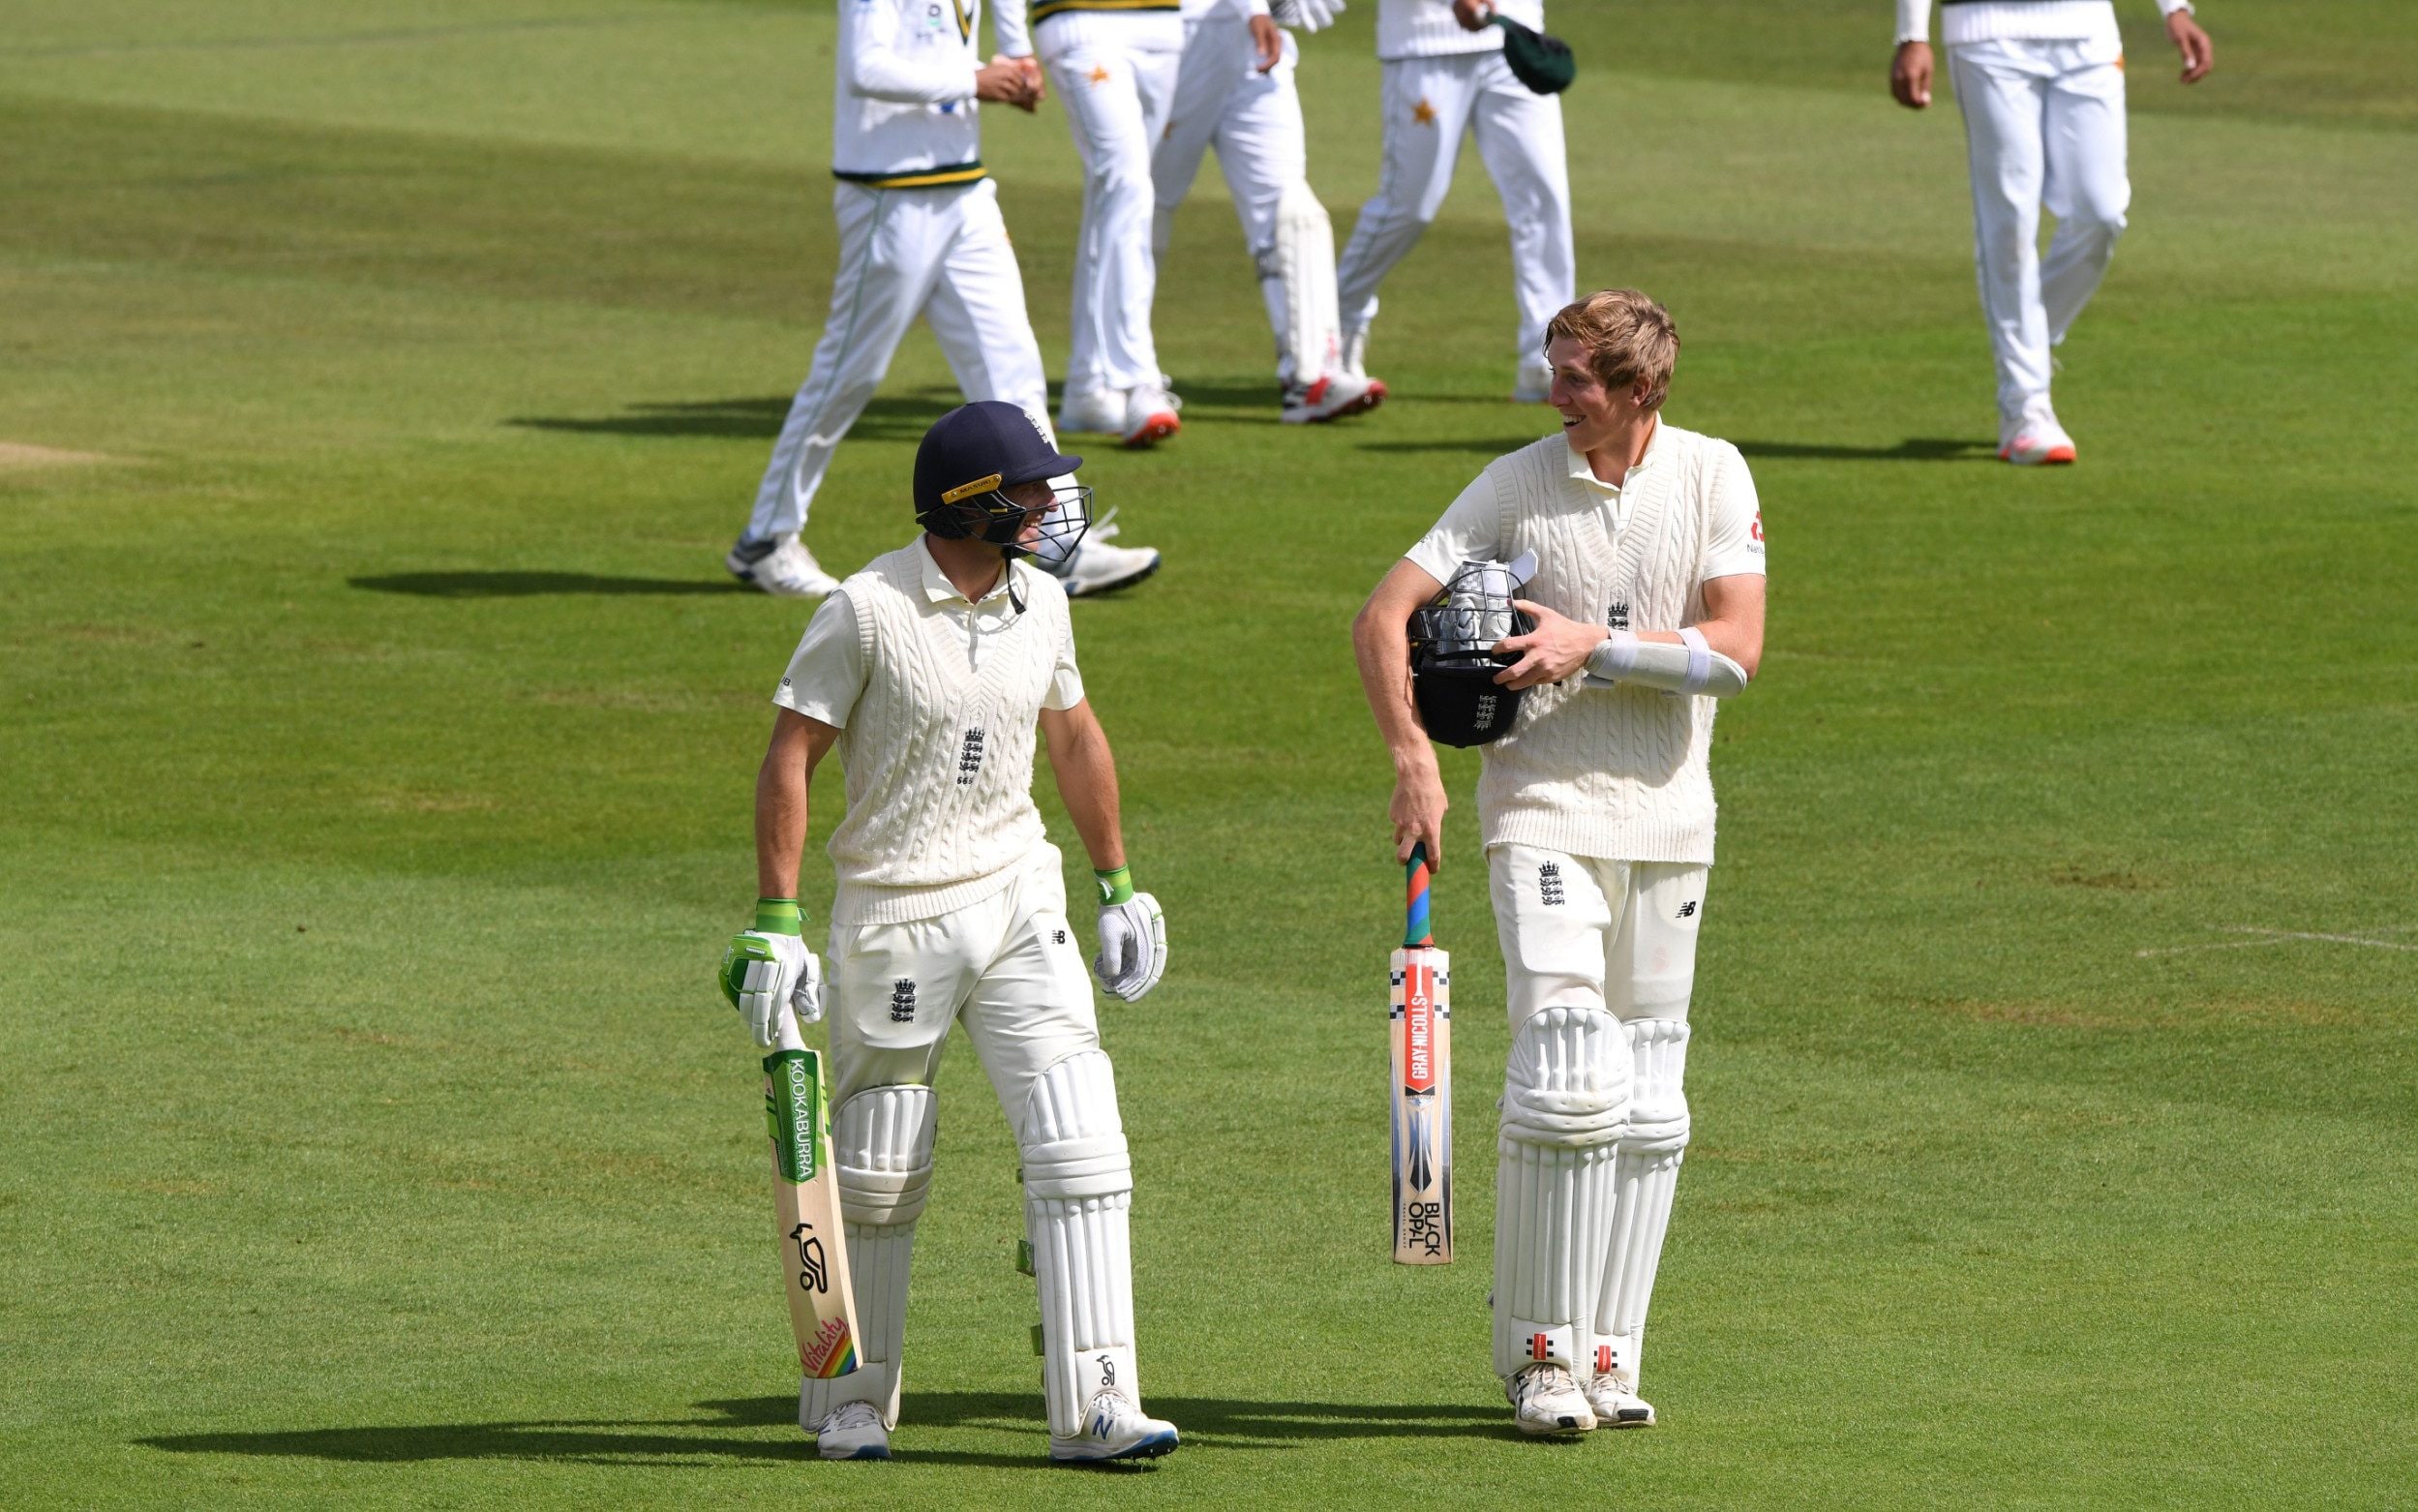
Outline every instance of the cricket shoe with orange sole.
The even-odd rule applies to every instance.
[[[1999,458],[2016,466],[2069,465],[2077,461],[2075,444],[2044,402],[2030,407],[2021,416],[2003,424]]]
[[[1281,420],[1287,424],[1321,423],[1374,409],[1387,397],[1388,390],[1382,380],[1349,371],[1326,375],[1310,384],[1287,384],[1285,389]]]
[[[1128,391],[1121,430],[1122,444],[1131,449],[1147,448],[1175,435],[1181,428],[1178,412],[1181,407],[1180,400],[1163,384],[1145,383]]]

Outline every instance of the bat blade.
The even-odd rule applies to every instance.
[[[810,1378],[832,1378],[856,1370],[858,1328],[831,1151],[827,1083],[821,1055],[812,1049],[783,1048],[765,1058],[765,1105],[772,1158],[775,1224],[785,1278],[784,1284],[801,1372]]]
[[[1406,1264],[1448,1264],[1453,1258],[1450,1045],[1448,953],[1428,945],[1396,949],[1391,959],[1391,1075],[1390,1082],[1394,1261]]]

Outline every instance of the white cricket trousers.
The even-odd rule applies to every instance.
[[[1067,116],[1085,173],[1083,205],[1075,253],[1067,392],[1073,394],[1127,390],[1162,379],[1151,325],[1156,272],[1151,241],[1153,208],[1152,153],[1169,118],[1183,51],[1182,18],[1174,12],[1102,13],[1069,12],[1048,16],[1035,28],[1035,47]]]
[[[1534,94],[1516,80],[1498,51],[1388,61],[1382,65],[1383,149],[1377,193],[1363,206],[1338,266],[1339,305],[1345,338],[1366,329],[1377,312],[1377,287],[1441,210],[1465,132],[1473,133],[1480,155],[1500,198],[1509,231],[1518,319],[1517,351],[1524,369],[1545,370],[1541,353],[1546,324],[1575,297],[1575,257],[1562,117],[1558,98]]]
[[[911,1253],[930,1185],[937,1123],[936,1071],[952,1025],[962,1024],[1018,1140],[1043,1329],[1044,1391],[1053,1435],[1073,1436],[1097,1393],[1112,1383],[1138,1403],[1128,1225],[1132,1174],[1109,1062],[1101,1049],[1083,953],[1069,921],[1057,848],[1040,844],[1002,892],[942,916],[894,923],[831,927],[828,984],[833,1150],[861,1334],[859,1369],[836,1378],[801,1381],[799,1421],[811,1433],[842,1403],[871,1402],[890,1425],[897,1423]]]
[[[964,185],[922,189],[877,189],[840,182],[832,194],[840,249],[829,318],[815,350],[810,374],[796,395],[762,481],[745,534],[759,540],[800,530],[838,444],[874,395],[910,323],[921,315],[931,327],[967,401],[1001,400],[1024,408],[1048,432],[1045,372],[1027,312],[1019,270],[997,202],[996,185],[987,179]]]
[[[1059,850],[1043,844],[1023,866],[1015,882],[991,897],[941,916],[898,923],[831,927],[830,938],[829,1026],[833,1107],[869,1086],[932,1085],[951,1026],[961,1024],[1013,1126],[1021,1125],[1036,1081],[1049,1065],[1100,1045],[1091,983],[1080,944],[1068,919]]]
[[[2014,422],[2051,391],[2052,352],[2097,289],[2126,224],[2129,199],[2124,76],[2120,44],[2058,40],[1995,40],[1949,47],[1950,73],[1967,130],[1975,215],[1978,282],[1997,369],[1997,399],[2003,422]],[[2058,222],[2044,259],[2038,252],[2039,219],[2043,205]]]
[[[1286,378],[1315,378],[1316,362],[1305,376],[1299,356],[1286,349],[1291,338],[1284,285],[1273,271],[1278,205],[1287,188],[1306,184],[1306,136],[1296,82],[1297,47],[1290,33],[1285,33],[1280,62],[1263,74],[1257,68],[1247,16],[1224,11],[1189,22],[1171,116],[1154,153],[1152,170],[1157,208],[1153,238],[1154,253],[1163,256],[1170,240],[1172,220],[1195,181],[1204,154],[1214,147],[1250,252],[1258,267],[1263,297],[1280,349],[1280,373]]]
[[[1705,864],[1607,861],[1515,844],[1489,848],[1490,885],[1506,976],[1512,1040],[1497,1186],[1496,1370],[1506,1378],[1527,1362],[1558,1359],[1583,1377],[1603,1376],[1635,1392],[1648,1304],[1691,1128],[1683,1083],[1695,954],[1709,872]],[[1618,1107],[1617,1128],[1564,1139],[1574,1150],[1535,1149],[1541,1092],[1552,1113]]]

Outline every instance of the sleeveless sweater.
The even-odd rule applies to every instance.
[[[833,748],[845,771],[846,815],[828,844],[837,882],[832,922],[842,926],[890,923],[937,916],[981,901],[1008,886],[1030,854],[1046,842],[1044,827],[1031,797],[1037,720],[1071,628],[1067,599],[1056,580],[1018,561],[1008,565],[1026,609],[1002,620],[957,599],[936,602],[924,590],[919,544],[878,558],[842,586],[855,614],[866,682]]]
[[[1484,844],[1517,843],[1599,859],[1710,864],[1713,858],[1715,805],[1708,761],[1716,699],[1675,695],[1629,683],[1588,689],[1577,679],[1528,689],[1513,731],[1484,749],[1479,803]],[[1630,513],[1616,540],[1600,499],[1570,474],[1569,447],[1558,433],[1498,459],[1485,469],[1500,516],[1496,535],[1506,559],[1533,550],[1540,567],[1524,595],[1579,621],[1641,630],[1677,630],[1703,618],[1701,580],[1711,540],[1717,492],[1731,467],[1743,475],[1744,463],[1730,443],[1664,424],[1652,466],[1633,469],[1622,489]]]

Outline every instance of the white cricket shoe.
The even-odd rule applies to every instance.
[[[1176,434],[1181,428],[1177,412],[1181,408],[1180,401],[1163,384],[1150,383],[1137,386],[1128,393],[1120,434],[1124,445],[1130,448],[1146,448]]]
[[[1342,333],[1339,340],[1339,365],[1342,371],[1356,376],[1365,376],[1365,359],[1368,336],[1366,326],[1358,329]]]
[[[850,1402],[837,1406],[816,1430],[817,1455],[826,1460],[890,1460],[889,1436],[874,1406],[861,1402]]]
[[[1519,368],[1512,398],[1515,403],[1531,404],[1549,404],[1554,372],[1548,364],[1524,360]]]
[[[1312,384],[1289,384],[1285,387],[1281,420],[1288,424],[1319,423],[1375,409],[1389,393],[1383,381],[1351,371],[1326,375]]]
[[[1656,1420],[1653,1406],[1636,1394],[1628,1381],[1617,1376],[1600,1373],[1591,1376],[1585,1386],[1585,1394],[1596,1419],[1597,1427],[1607,1429],[1653,1427]]]
[[[1591,1431],[1598,1423],[1587,1399],[1569,1371],[1558,1364],[1544,1363],[1526,1366],[1507,1382],[1506,1393],[1515,1408],[1515,1422],[1521,1432],[1533,1436],[1572,1435]]]
[[[1094,1400],[1077,1434],[1068,1436],[1050,1436],[1049,1456],[1060,1463],[1086,1463],[1162,1457],[1178,1448],[1179,1435],[1173,1424],[1147,1416],[1118,1390],[1102,1391]]]
[[[838,587],[838,580],[824,569],[796,534],[772,539],[752,540],[742,537],[726,557],[725,567],[740,580],[775,596],[805,597],[826,595]]]
[[[1125,393],[1111,389],[1078,391],[1070,388],[1063,394],[1055,429],[1066,433],[1123,435],[1127,406]]]
[[[1161,554],[1156,548],[1124,548],[1106,544],[1120,532],[1112,511],[1088,530],[1059,577],[1069,598],[1107,592],[1137,584],[1155,573],[1161,565]]]
[[[2003,423],[1999,458],[2018,466],[2064,465],[2076,462],[2076,445],[2059,423],[2045,399],[2035,402],[2016,419]]]

